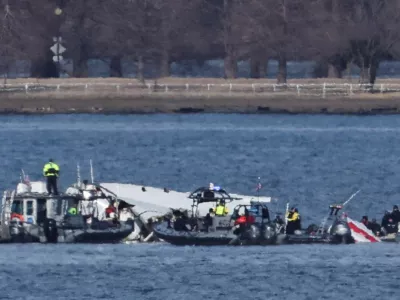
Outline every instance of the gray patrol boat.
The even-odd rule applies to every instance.
[[[133,215],[131,210],[133,206],[121,200],[114,194],[95,184],[76,184],[67,189],[66,193],[62,193],[58,195],[48,195],[45,182],[30,182],[24,178],[17,186],[15,190],[4,192],[2,200],[2,208],[0,220],[0,243],[119,243],[133,232],[134,228]],[[76,214],[68,214],[70,207],[75,207]],[[107,207],[111,213],[106,213]]]

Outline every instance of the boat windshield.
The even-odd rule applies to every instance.
[[[15,201],[12,203],[11,212],[19,214],[23,214],[23,206],[21,201]]]

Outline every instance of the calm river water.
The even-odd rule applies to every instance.
[[[34,180],[41,179],[41,170],[47,159],[52,158],[60,164],[62,174],[61,183],[64,188],[76,180],[76,163],[80,163],[83,175],[89,178],[89,159],[93,159],[95,167],[95,179],[100,182],[115,182],[134,183],[186,191],[212,182],[232,192],[251,195],[255,193],[257,178],[261,176],[262,194],[279,198],[277,209],[283,209],[287,201],[299,208],[305,223],[318,222],[330,203],[343,202],[357,190],[362,190],[346,209],[356,220],[364,214],[381,219],[384,210],[400,203],[400,181],[398,145],[400,138],[400,116],[371,116],[367,117],[333,116],[235,115],[146,115],[124,116],[78,115],[42,116],[0,116],[0,152],[3,170],[0,174],[1,189],[14,187],[18,181],[21,168]],[[375,244],[371,245],[231,248],[221,247],[202,248],[161,245],[11,245],[0,247],[0,268],[1,299],[189,299],[333,299],[368,299],[396,297],[399,276],[396,267],[400,262],[398,245]]]

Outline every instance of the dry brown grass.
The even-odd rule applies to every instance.
[[[355,113],[373,111],[396,113],[400,111],[400,93],[364,93],[360,90],[355,90],[352,96],[347,95],[345,91],[332,89],[323,99],[321,85],[329,79],[306,79],[290,80],[288,84],[314,84],[318,87],[302,87],[299,96],[295,86],[287,90],[273,91],[271,86],[267,88],[258,87],[256,92],[252,89],[251,83],[263,83],[274,84],[276,80],[262,79],[258,80],[244,79],[229,80],[209,78],[166,78],[157,80],[158,87],[154,90],[140,84],[136,79],[116,78],[105,78],[37,79],[28,78],[9,80],[8,84],[21,86],[30,83],[37,85],[53,85],[52,89],[39,90],[26,92],[23,88],[16,92],[0,92],[0,113],[67,113],[90,112],[127,113],[173,112],[188,107],[204,110],[206,112],[243,112],[252,113],[261,111],[268,112],[314,113]],[[391,80],[382,80],[377,84],[400,84],[400,78]],[[328,82],[335,83],[350,83],[349,81],[335,79]],[[235,86],[229,93],[229,83],[244,84]],[[188,92],[185,88],[186,83],[193,85]],[[207,84],[214,84],[211,90],[207,90]],[[147,81],[153,85],[156,81]],[[165,85],[170,86],[166,92]],[[57,91],[56,85],[60,85]]]
[[[253,113],[259,111],[260,107],[271,112],[314,113],[322,112],[341,113],[354,113],[378,109],[385,109],[394,112],[400,111],[400,98],[386,96],[381,98],[370,96],[347,98],[342,97],[322,99],[317,97],[300,97],[284,94],[276,94],[270,97],[263,95],[245,95],[234,94],[230,96],[223,96],[214,94],[207,97],[197,94],[184,95],[180,94],[161,94],[155,93],[148,95],[126,95],[122,94],[94,93],[89,92],[84,95],[72,92],[61,94],[54,92],[44,92],[21,95],[10,95],[0,101],[0,112],[26,112],[35,113],[46,112],[50,113],[93,112],[125,113],[134,112],[140,113],[163,112],[167,113],[177,111],[183,108],[201,109],[207,112],[236,112]]]

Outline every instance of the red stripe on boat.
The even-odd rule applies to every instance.
[[[375,237],[371,235],[367,232],[362,229],[358,227],[357,226],[357,225],[352,222],[348,222],[348,224],[351,230],[362,235],[371,242],[379,242],[379,240]]]

